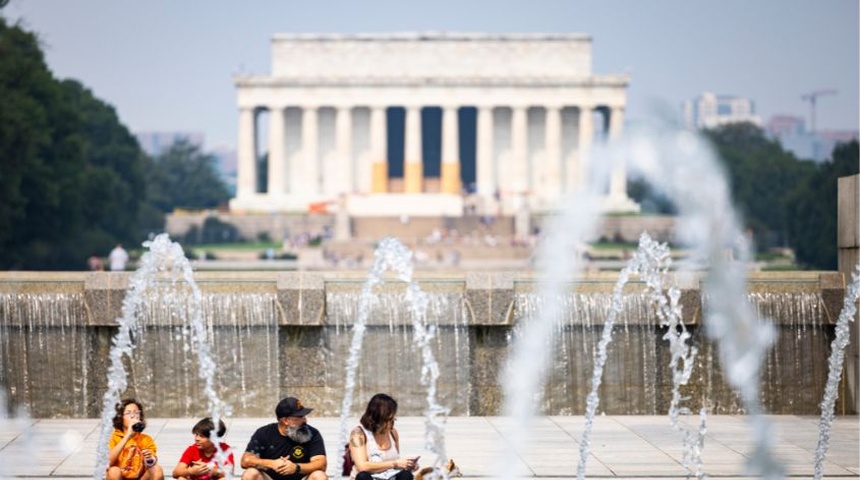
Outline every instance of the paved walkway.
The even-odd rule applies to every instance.
[[[508,464],[507,475],[537,478],[575,478],[579,457],[579,443],[585,422],[583,417],[538,417],[529,426],[519,425],[508,417],[456,417],[448,419],[445,434],[445,453],[456,461],[464,477],[498,477],[500,465]],[[98,419],[44,419],[38,420],[0,419],[0,478],[50,479],[54,480],[91,478],[96,462],[95,454],[100,431]],[[682,464],[682,434],[670,427],[665,416],[599,416],[594,422],[586,474],[590,478],[686,478],[686,472]],[[751,449],[751,428],[744,416],[714,416],[707,419],[707,433],[702,458],[704,473],[713,478],[744,478],[744,462]],[[818,417],[771,416],[774,434],[774,451],[789,477],[812,478],[818,438]],[[825,478],[860,479],[860,423],[857,416],[837,417],[830,432],[830,444],[824,470]],[[147,432],[154,436],[159,448],[160,461],[168,477],[182,452],[192,441],[191,428],[197,419],[149,419]],[[419,417],[398,418],[404,456],[420,454],[422,466],[431,465],[434,456],[423,449],[424,419]],[[337,457],[340,419],[310,417],[309,422],[321,430],[325,438],[329,455],[329,476],[339,477],[340,461]],[[227,442],[242,452],[254,429],[273,419],[236,418],[228,420]],[[511,442],[528,427],[532,440],[529,448],[519,449]]]

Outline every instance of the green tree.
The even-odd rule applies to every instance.
[[[157,208],[164,212],[169,212],[176,208],[213,208],[225,203],[230,196],[226,186],[218,175],[215,165],[217,159],[212,155],[202,153],[198,147],[184,140],[173,144],[169,150],[153,159],[153,163],[149,176],[149,197]]]
[[[86,162],[85,174],[79,187],[82,195],[84,220],[87,227],[85,234],[85,244],[94,246],[94,251],[106,251],[118,241],[131,245],[139,243],[149,231],[162,229],[163,222],[160,218],[143,220],[146,209],[146,181],[145,174],[151,161],[142,151],[133,135],[120,123],[114,108],[94,97],[90,91],[74,80],[66,80],[61,83],[66,99],[80,116],[79,129],[85,141],[83,145]]]
[[[784,150],[778,142],[768,138],[762,129],[750,123],[733,123],[702,132],[712,142],[717,153],[725,165],[736,207],[747,226],[753,230],[757,248],[762,249],[777,246],[787,246],[789,242],[787,197],[804,179],[812,174],[813,168],[809,162],[801,162],[791,153]]]
[[[5,19],[0,18],[0,135],[0,265],[6,268],[43,268],[63,263],[69,253],[64,240],[73,237],[81,231],[79,193],[76,188],[84,165],[83,140],[76,130],[78,116],[63,99],[62,91],[46,66],[35,35],[15,26],[8,26]]]
[[[36,36],[0,17],[0,161],[0,268],[33,269],[82,269],[89,254],[103,252],[115,241],[138,242],[141,237],[137,221],[144,190],[143,167],[140,162],[145,161],[136,142],[119,122],[112,108],[97,99],[77,82],[56,80],[46,65]]]
[[[677,207],[667,196],[654,189],[647,181],[639,178],[632,178],[627,184],[627,192],[628,196],[639,204],[641,209],[642,213],[650,214],[673,215],[677,214]]]
[[[858,174],[860,158],[860,149],[856,140],[849,143],[839,144],[833,151],[831,160],[815,165],[809,162],[814,172],[796,187],[787,198],[787,213],[790,238],[798,262],[810,269],[836,270],[838,266],[838,259],[836,242],[837,236],[838,178]]]

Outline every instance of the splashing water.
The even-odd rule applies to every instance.
[[[215,390],[215,379],[216,363],[210,350],[207,328],[201,317],[201,293],[193,277],[193,272],[180,244],[170,241],[167,234],[161,234],[142,245],[150,250],[142,255],[138,270],[131,276],[129,288],[123,301],[122,315],[118,320],[119,328],[113,340],[108,371],[108,388],[103,397],[102,426],[98,445],[96,466],[93,473],[93,479],[104,478],[108,455],[108,441],[113,430],[114,407],[120,400],[120,396],[128,386],[128,376],[123,363],[123,356],[133,361],[132,355],[135,345],[134,336],[143,331],[139,316],[145,306],[157,301],[169,306],[174,313],[183,319],[183,334],[189,341],[189,348],[197,353],[199,361],[199,376],[204,382],[204,392],[208,401],[208,409],[216,426],[223,415],[228,414],[230,410],[219,398]],[[228,453],[220,451],[220,442],[213,430],[213,441],[218,448],[215,458],[223,464],[227,458]]]
[[[441,476],[448,477],[448,471],[443,468],[447,460],[445,452],[444,435],[446,421],[450,410],[438,403],[436,398],[439,367],[432,350],[430,342],[435,336],[435,327],[426,322],[428,306],[428,298],[426,293],[421,290],[417,282],[410,281],[407,292],[407,299],[412,307],[414,343],[421,351],[422,361],[421,384],[427,387],[427,409],[425,413],[425,448],[429,451],[436,454],[433,475],[427,478]]]
[[[733,209],[725,176],[710,148],[693,133],[662,127],[643,126],[607,149],[595,151],[589,166],[593,169],[586,190],[570,201],[548,230],[548,240],[539,258],[546,275],[545,299],[557,298],[566,277],[577,272],[579,259],[571,254],[575,245],[587,239],[596,222],[598,197],[595,185],[606,185],[613,169],[625,167],[642,177],[674,201],[679,209],[677,231],[680,242],[691,246],[692,263],[707,268],[704,287],[712,301],[705,313],[706,333],[719,345],[720,359],[729,382],[739,393],[753,428],[754,446],[747,464],[748,472],[767,478],[782,478],[784,471],[772,455],[773,436],[770,423],[763,415],[760,403],[758,379],[762,361],[774,338],[774,331],[769,322],[759,321],[751,307],[745,291],[748,248]],[[561,307],[550,302],[538,320],[529,324],[515,341],[504,375],[505,403],[504,412],[527,425],[533,414],[533,398],[545,380],[548,361],[553,349],[546,346],[552,332],[552,319],[557,317]],[[512,460],[503,455],[498,463],[500,478],[512,476]],[[527,432],[516,437],[517,447],[523,448],[530,442]],[[736,252],[737,260],[728,258],[728,251]]]
[[[710,147],[691,132],[643,129],[628,138],[618,153],[654,185],[674,199],[680,210],[678,229],[680,241],[693,247],[692,259],[707,267],[704,288],[711,300],[704,316],[706,332],[719,346],[720,358],[729,382],[739,393],[753,428],[754,444],[747,466],[749,472],[767,478],[783,478],[783,469],[772,453],[774,438],[769,420],[763,415],[759,397],[759,379],[762,362],[775,337],[771,322],[758,319],[745,290],[750,245],[743,234],[733,210],[725,175]],[[732,251],[737,258],[729,258]]]
[[[629,280],[630,276],[641,268],[643,243],[640,238],[640,247],[621,272],[614,287],[610,309],[604,324],[595,359],[591,383],[592,387],[587,397],[584,429],[580,445],[580,457],[577,469],[577,478],[581,480],[585,479],[585,471],[590,448],[590,438],[594,420],[599,402],[598,390],[602,381],[603,370],[607,359],[607,347],[612,338],[612,333],[616,319],[623,309],[622,299],[624,287]]]
[[[656,312],[660,322],[667,330],[662,339],[669,341],[671,356],[669,366],[672,373],[673,386],[669,412],[670,423],[675,429],[683,432],[683,465],[688,473],[688,477],[693,474],[701,480],[705,475],[702,469],[701,452],[704,442],[706,412],[704,408],[699,409],[700,426],[696,435],[689,429],[680,424],[679,415],[690,415],[690,409],[681,406],[682,399],[680,388],[689,382],[698,350],[686,343],[691,337],[682,321],[681,308],[679,304],[680,290],[674,286],[667,288],[663,284],[672,261],[668,246],[653,241],[647,234],[643,234],[640,243],[641,256],[640,271],[642,279],[646,284],[652,301],[656,306]]]
[[[852,275],[852,282],[847,288],[842,310],[837,320],[834,339],[831,345],[831,355],[829,359],[829,372],[821,407],[821,418],[819,422],[819,440],[815,455],[814,472],[814,480],[822,479],[823,471],[823,464],[829,444],[829,432],[833,420],[835,403],[838,397],[838,387],[841,380],[846,346],[850,341],[850,334],[849,323],[854,321],[856,310],[856,304],[860,295],[860,262],[855,267],[855,271]]]
[[[538,318],[525,325],[514,340],[510,357],[502,373],[502,385],[505,391],[503,414],[514,419],[515,424],[525,426],[531,423],[533,415],[534,395],[541,390],[546,377],[550,359],[554,350],[546,340],[553,338],[554,320],[562,316],[564,307],[557,299],[563,297],[565,281],[571,273],[579,270],[581,257],[569,253],[577,251],[585,238],[589,238],[598,215],[599,207],[597,196],[594,192],[585,191],[572,198],[570,204],[580,208],[563,211],[561,216],[548,226],[543,248],[536,259],[541,272],[545,272],[546,281],[541,284],[538,294],[542,308]],[[509,478],[517,476],[514,457],[509,451],[523,451],[530,439],[528,428],[524,428],[522,434],[513,436],[510,447],[500,454],[495,463],[497,478]]]
[[[632,274],[638,273],[646,285],[652,303],[656,305],[656,312],[662,326],[667,327],[667,332],[663,338],[669,341],[671,354],[670,367],[673,372],[673,393],[669,411],[669,417],[674,428],[681,429],[677,419],[680,413],[690,412],[679,407],[681,399],[679,387],[688,383],[697,349],[685,345],[690,336],[681,321],[681,310],[679,305],[680,291],[674,287],[665,289],[663,284],[671,262],[668,246],[654,241],[646,232],[640,236],[639,247],[620,274],[613,291],[612,304],[606,320],[598,347],[592,378],[592,388],[587,398],[586,407],[586,420],[580,446],[580,458],[577,470],[577,478],[581,480],[585,478],[585,471],[590,448],[590,436],[599,400],[598,391],[607,357],[606,349],[610,341],[616,318],[623,309],[622,299],[624,287]],[[695,448],[704,439],[700,438],[694,440],[688,431],[684,429],[684,466],[691,473],[689,465],[693,463],[697,468],[696,476],[701,478],[700,448]]]
[[[384,282],[384,272],[393,271],[399,280],[407,283],[406,299],[411,307],[413,320],[414,342],[421,352],[423,361],[421,383],[428,388],[426,418],[425,449],[438,455],[434,467],[434,473],[442,472],[446,460],[444,446],[444,425],[449,410],[436,402],[436,384],[439,374],[439,368],[430,346],[430,341],[435,335],[435,328],[426,325],[428,302],[428,296],[412,278],[413,270],[413,253],[403,244],[393,237],[385,237],[379,244],[375,252],[375,260],[362,291],[357,318],[353,326],[353,334],[346,366],[345,391],[341,409],[341,441],[338,446],[346,444],[348,437],[348,416],[352,405],[357,371],[374,287]],[[341,458],[345,452],[341,446],[337,458]]]

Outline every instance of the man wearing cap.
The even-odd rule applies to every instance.
[[[253,435],[241,459],[241,465],[244,469],[241,480],[299,480],[303,478],[310,480],[327,480],[326,469],[327,465],[324,441],[319,431],[307,424],[306,417],[313,409],[305,408],[296,397],[286,397],[278,403],[275,410],[277,422],[259,428]]]

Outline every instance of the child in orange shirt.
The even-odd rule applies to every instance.
[[[142,405],[133,398],[128,398],[116,405],[116,414],[113,420],[113,424],[115,429],[109,442],[109,459],[106,480],[164,480],[163,469],[157,463],[157,447],[152,437],[142,432],[145,427],[145,416]]]

